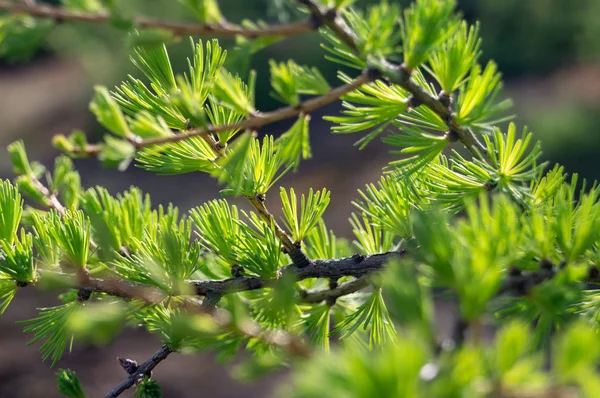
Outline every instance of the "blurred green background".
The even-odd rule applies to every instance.
[[[519,125],[527,125],[542,142],[545,159],[563,164],[569,172],[577,172],[589,179],[600,179],[598,166],[600,111],[600,0],[459,0],[459,8],[468,20],[481,22],[483,61],[494,58],[505,77],[505,94],[515,100],[514,112]],[[115,86],[130,73],[140,76],[127,59],[129,50],[121,32],[109,27],[65,23],[54,27],[41,48],[28,60],[0,61],[0,143],[2,147],[19,138],[23,138],[32,158],[49,165],[58,152],[51,147],[51,136],[81,129],[94,141],[104,134],[88,110],[94,84]],[[375,143],[360,153],[352,144],[359,136],[333,136],[320,116],[338,112],[339,103],[315,113],[310,127],[314,158],[303,164],[298,173],[287,176],[281,183],[301,190],[326,187],[332,190],[333,203],[324,215],[328,223],[342,235],[349,235],[347,220],[357,188],[378,179],[382,167],[391,159],[384,145]],[[53,373],[41,360],[35,347],[24,348],[28,338],[13,321],[35,314],[35,306],[48,305],[53,298],[29,291],[21,294],[0,321],[0,359],[0,388],[0,397],[54,397]],[[125,173],[102,169],[95,160],[79,160],[76,164],[81,171],[83,186],[104,185],[115,193],[133,184],[152,194],[154,204],[172,201],[186,210],[218,195],[218,187],[209,177],[199,174],[170,177],[156,176],[131,167]],[[167,397],[195,397],[199,388],[210,397],[261,397],[267,395],[281,374],[247,385],[230,382],[223,368],[215,365],[210,356],[169,360],[156,371]],[[100,395],[124,376],[114,359],[117,355],[143,360],[155,350],[159,343],[144,332],[128,331],[114,344],[102,349],[79,346],[58,365],[76,369],[92,396]],[[264,111],[280,106],[269,95],[268,59],[284,60],[292,58],[298,63],[318,66],[332,84],[336,85],[337,66],[324,60],[318,34],[311,33],[280,42],[250,57],[236,57],[229,67],[242,70],[249,66],[258,72],[257,108]],[[221,10],[230,21],[237,22],[246,19],[273,22],[298,18],[298,13],[284,0],[220,0]],[[193,21],[184,8],[174,0],[122,0],[125,11],[142,10],[145,16]],[[191,47],[187,39],[169,47],[175,71],[183,71]],[[6,152],[0,156],[0,178],[12,177]],[[279,134],[290,124],[283,122],[260,132]],[[358,8],[374,1],[357,1]],[[231,48],[233,41],[225,39],[223,43]],[[279,207],[278,202],[271,202],[271,209]]]

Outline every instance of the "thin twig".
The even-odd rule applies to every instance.
[[[284,251],[288,254],[291,259],[294,266],[298,268],[303,268],[310,265],[310,260],[301,248],[300,242],[294,243],[290,237],[277,222],[274,216],[267,210],[265,203],[265,196],[256,195],[255,197],[248,198],[250,202],[266,224],[272,227],[277,237],[281,240]]]
[[[174,350],[164,344],[150,359],[138,366],[134,373],[120,383],[107,394],[106,394],[104,398],[114,398],[118,396],[126,390],[132,387],[139,380],[152,371],[156,366],[170,355]]]
[[[270,124],[296,116],[302,113],[309,113],[319,108],[329,104],[337,100],[344,95],[373,80],[375,77],[366,70],[351,82],[333,89],[321,96],[309,99],[296,105],[283,107],[274,111],[263,113],[259,113],[237,123],[225,125],[213,126],[191,130],[185,133],[168,136],[149,139],[139,141],[136,145],[138,149],[152,145],[170,143],[176,142],[188,139],[192,137],[203,136],[220,132],[234,130],[254,130],[266,125]]]
[[[47,201],[48,207],[57,211],[61,216],[65,214],[66,210],[64,206],[60,202],[54,193],[50,192],[51,191],[34,176],[30,176],[30,179],[36,188],[44,197]]]
[[[213,24],[194,24],[157,20],[145,17],[138,17],[133,20],[133,25],[138,28],[151,28],[168,30],[176,36],[193,35],[206,35],[224,37],[242,36],[250,38],[256,38],[268,36],[280,36],[287,37],[304,33],[315,29],[315,24],[311,19],[285,24],[275,25],[256,29],[248,28],[225,21]],[[5,11],[16,14],[26,14],[31,16],[53,20],[57,22],[68,21],[74,21],[95,24],[108,24],[111,20],[111,15],[103,11],[93,13],[40,4],[13,3],[5,1],[0,1],[0,11]]]
[[[354,293],[369,286],[369,282],[367,276],[364,276],[359,278],[346,282],[332,289],[328,289],[308,291],[302,293],[301,298],[302,302],[309,303],[319,303],[325,301],[331,304],[340,297]]]

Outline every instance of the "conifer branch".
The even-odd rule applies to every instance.
[[[32,175],[28,178],[30,178],[34,186],[47,201],[47,204],[50,209],[56,210],[59,214],[64,215],[66,211],[65,207],[63,206],[54,193],[50,192],[50,191],[39,179]]]
[[[288,254],[292,261],[294,266],[298,268],[303,268],[310,265],[310,260],[304,252],[302,251],[300,243],[293,242],[289,235],[285,232],[277,222],[272,214],[268,210],[265,205],[265,197],[257,195],[248,199],[255,209],[265,222],[273,228],[275,233],[282,243],[285,253]]]
[[[297,2],[306,7],[312,15],[312,17],[318,24],[326,27],[333,31],[355,54],[360,55],[360,51],[357,44],[357,36],[348,27],[339,16],[338,10],[334,9],[324,9],[316,2],[312,0],[297,0]]]
[[[415,108],[419,106],[424,105],[437,114],[442,119],[449,129],[447,136],[450,141],[454,141],[458,140],[478,159],[485,157],[486,149],[481,142],[479,142],[474,134],[471,130],[460,125],[456,122],[455,117],[451,109],[446,103],[442,96],[437,98],[432,96],[421,86],[411,79],[411,72],[407,70],[404,65],[393,65],[385,62],[381,67],[380,71],[389,81],[402,87],[412,95],[409,102],[411,106]]]
[[[459,140],[472,154],[476,158],[481,159],[486,157],[485,147],[479,142],[471,130],[456,123],[452,110],[443,95],[437,98],[432,96],[427,92],[411,78],[412,71],[407,70],[404,65],[395,65],[385,62],[378,62],[377,70],[389,81],[400,86],[411,94],[410,105],[414,108],[424,105],[433,111],[445,122],[449,129],[447,135],[448,139],[452,141]],[[315,19],[328,28],[360,58],[365,59],[359,48],[356,35],[350,30],[339,16],[335,9],[323,10],[314,0],[296,0],[301,4],[308,8]]]
[[[106,394],[104,398],[115,398],[134,385],[139,380],[150,374],[153,369],[161,362],[167,358],[174,350],[164,344],[152,357],[140,365],[133,368],[131,368],[132,373],[130,373],[129,377],[120,383],[107,394]]]
[[[344,95],[375,79],[375,76],[369,71],[365,71],[350,83],[334,88],[324,95],[312,98],[302,102],[296,105],[284,107],[270,112],[255,114],[237,123],[215,126],[209,126],[205,128],[194,129],[187,132],[166,137],[161,137],[138,141],[135,145],[138,149],[152,145],[176,142],[188,139],[192,137],[203,136],[220,132],[236,130],[253,130],[283,120],[297,116],[302,113],[309,113],[317,109],[334,102]]]
[[[301,291],[301,301],[307,303],[319,303],[325,301],[329,304],[333,304],[340,297],[354,293],[369,286],[369,281],[367,276],[363,276],[356,279],[343,283],[332,289],[327,289],[308,291]]]
[[[133,20],[133,25],[137,28],[148,28],[169,30],[174,36],[195,35],[207,35],[219,37],[225,37],[244,36],[252,39],[269,36],[280,36],[287,37],[301,34],[316,29],[315,23],[310,19],[286,24],[274,25],[263,28],[253,29],[245,27],[225,21],[207,24],[195,24],[157,20],[145,17],[138,17]],[[106,12],[97,12],[93,13],[40,4],[14,3],[0,0],[0,11],[5,11],[15,14],[25,14],[35,17],[53,20],[57,22],[72,21],[103,25],[111,22],[111,15]]]

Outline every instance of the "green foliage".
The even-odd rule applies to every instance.
[[[62,394],[70,398],[87,398],[84,392],[80,382],[75,372],[69,369],[59,369],[56,373],[57,382],[58,386],[58,391]]]
[[[338,124],[332,128],[335,133],[353,133],[360,132],[377,127],[356,143],[362,149],[382,132],[389,124],[393,120],[407,109],[407,100],[409,95],[405,90],[398,86],[394,85],[388,85],[380,81],[367,84],[345,96],[343,104],[345,109],[343,112],[344,116],[328,117],[325,119]],[[340,74],[340,78],[345,82],[352,80],[345,74]],[[354,104],[363,105],[365,106],[358,106]]]
[[[378,182],[377,186],[373,184],[367,185],[365,192],[359,190],[362,201],[354,202],[355,206],[376,226],[395,235],[407,238],[412,234],[410,218],[410,214],[415,207],[418,206],[419,200],[417,196],[405,182],[394,176],[385,176]]]
[[[61,250],[63,258],[64,264],[70,268],[77,270],[82,270],[86,268],[90,254],[91,225],[89,221],[82,211],[67,211],[61,218],[56,212],[46,220],[52,224],[51,233],[53,238],[57,243]]]
[[[479,24],[469,27],[466,22],[462,22],[459,29],[436,51],[432,54],[429,61],[430,65],[430,72],[436,79],[445,93],[452,93],[462,85],[465,77],[474,66],[480,54],[481,39],[478,38],[479,32]]]
[[[227,189],[223,190],[224,194],[240,195],[248,197],[252,197],[266,194],[273,185],[287,172],[295,165],[293,164],[287,165],[283,153],[279,151],[274,141],[273,136],[265,136],[262,141],[262,146],[259,140],[252,137],[250,143],[246,148],[240,174],[243,177],[235,176],[238,178],[228,174],[225,180],[229,182]]]
[[[356,36],[356,42],[360,55],[356,54],[347,44],[330,30],[323,30],[322,34],[328,44],[322,46],[331,55],[326,55],[327,59],[348,67],[361,70],[367,66],[367,60],[374,59],[383,59],[387,57],[393,57],[399,52],[401,36],[398,30],[398,24],[400,13],[399,7],[383,2],[369,8],[366,14],[350,8],[343,12],[343,17],[346,23]]]
[[[298,65],[292,60],[285,63],[278,64],[272,60],[270,64],[271,84],[274,90],[273,96],[280,101],[292,105],[296,105],[300,102],[300,94],[319,95],[325,94],[329,89],[329,85],[318,69]]]
[[[600,185],[569,177],[559,165],[546,172],[540,145],[525,128],[519,137],[515,123],[505,126],[510,101],[501,99],[502,78],[493,60],[480,66],[479,24],[469,25],[455,12],[455,1],[418,0],[403,10],[386,0],[361,11],[348,0],[301,1],[298,9],[311,12],[309,23],[319,23],[328,59],[361,72],[357,80],[338,70],[343,86],[331,89],[320,70],[291,61],[269,61],[271,94],[286,105],[266,113],[255,106],[256,72],[246,73],[251,55],[291,34],[310,29],[305,20],[272,28],[262,21],[227,22],[216,1],[180,0],[193,16],[224,35],[235,35],[232,58],[216,40],[194,42],[185,73],[177,73],[177,63],[168,56],[167,45],[193,26],[160,23],[128,13],[118,1],[68,0],[63,5],[70,10],[101,14],[98,18],[129,34],[133,63],[145,80],[131,76],[112,91],[98,85],[90,109],[107,133],[101,143],[90,145],[82,132],[55,137],[54,144],[69,156],[58,157],[51,169],[29,160],[22,140],[7,147],[17,182],[0,181],[0,313],[5,310],[19,289],[35,286],[65,291],[62,305],[41,309],[38,317],[23,322],[41,345],[42,358],[57,362],[73,338],[104,346],[128,325],[154,332],[169,349],[183,353],[211,350],[221,359],[232,359],[242,349],[253,356],[235,371],[239,377],[255,377],[283,366],[292,366],[292,379],[281,396],[313,397],[435,397],[550,396],[596,396],[598,389],[600,295],[595,290],[600,279]],[[393,157],[380,180],[359,190],[349,222],[355,238],[353,246],[327,228],[322,217],[330,202],[330,190],[312,191],[298,198],[293,188],[278,187],[281,177],[311,156],[308,112],[337,100],[343,98],[341,115],[327,117],[335,134],[364,134],[356,143],[361,149],[380,136]],[[221,192],[249,200],[254,212],[220,199],[197,205],[186,215],[170,204],[153,209],[149,197],[136,188],[113,196],[102,186],[85,190],[70,158],[96,156],[107,166],[123,170],[134,160],[140,168],[160,174],[206,172],[225,188]],[[53,22],[9,13],[0,17],[0,56],[30,55]],[[437,335],[438,301],[452,300],[459,312],[449,339]],[[59,391],[70,398],[86,396],[73,371],[57,372]],[[135,396],[161,397],[159,384],[148,375],[137,382]],[[259,130],[279,121],[298,117],[278,139]],[[269,190],[280,189],[281,216],[266,209]],[[494,339],[482,340],[481,327],[498,326]],[[23,194],[41,208],[24,208]]]
[[[498,102],[497,99],[502,88],[501,77],[497,70],[496,64],[490,61],[482,72],[481,67],[476,64],[471,71],[466,83],[460,88],[456,104],[456,118],[458,123],[466,126],[471,127],[477,131],[487,131],[493,126],[510,119],[511,117],[502,116],[512,105],[512,101],[506,99]]]
[[[14,241],[18,228],[23,210],[23,202],[17,188],[8,181],[4,180],[0,180],[0,241],[6,241],[9,245]]]
[[[316,358],[303,364],[293,378],[292,385],[287,386],[280,392],[280,396],[301,397],[321,397],[325,390],[332,396],[343,397],[395,396],[402,397],[418,396],[419,386],[419,373],[421,368],[426,362],[427,354],[422,344],[414,337],[409,336],[399,340],[395,344],[390,342],[372,352],[355,348],[334,351],[333,355],[320,355]]]
[[[298,205],[296,196],[294,190],[291,188],[289,195],[283,187],[280,191],[281,200],[283,205],[284,222],[286,226],[292,233],[293,239],[297,242],[302,241],[307,235],[311,229],[315,227],[322,216],[330,200],[330,192],[324,189],[315,193],[310,189],[306,198],[304,194],[301,196],[300,215],[298,217]]]
[[[208,23],[216,23],[220,22],[223,18],[216,0],[179,0],[179,2],[191,11],[196,18],[200,21]]]
[[[81,207],[90,220],[93,238],[99,245],[99,253],[102,258],[111,258],[125,247],[135,248],[135,242],[142,239],[145,226],[150,223],[151,214],[150,199],[148,195],[144,196],[139,189],[133,188],[114,197],[103,187],[89,188],[81,196]]]
[[[230,206],[225,200],[218,200],[209,202],[200,207],[191,210],[190,215],[195,224],[197,233],[201,243],[205,248],[214,252],[232,263],[237,263],[237,254],[234,249],[242,227],[239,218],[239,212],[235,205]]]
[[[417,68],[427,61],[433,51],[444,42],[446,38],[450,36],[456,28],[456,22],[453,13],[455,6],[455,1],[437,0],[416,0],[410,7],[404,11],[404,17],[402,21],[402,31],[404,63],[407,69],[411,71]]]
[[[294,165],[294,172],[298,169],[301,159],[305,160],[312,157],[309,138],[309,128],[308,126],[310,118],[308,115],[301,115],[291,128],[285,133],[280,136],[275,142],[278,152],[284,160],[285,163]]]
[[[3,314],[6,309],[14,297],[18,288],[14,281],[5,275],[0,276],[0,315]]]
[[[394,234],[385,230],[380,226],[372,224],[365,215],[361,217],[353,213],[349,221],[353,228],[353,232],[358,241],[353,242],[362,253],[371,254],[390,251],[394,245]]]
[[[38,341],[45,339],[44,343],[40,347],[43,360],[50,358],[53,366],[61,357],[64,351],[69,343],[69,350],[71,349],[73,341],[73,337],[69,335],[66,329],[66,325],[71,314],[81,305],[77,301],[72,301],[58,306],[46,308],[41,308],[39,317],[21,322],[27,325],[23,330],[28,333],[34,333],[35,337],[27,343],[30,345]]]
[[[19,238],[14,239],[12,244],[4,240],[0,240],[0,274],[5,274],[9,276],[15,281],[23,283],[30,283],[36,281],[36,265],[33,260],[33,244],[32,235],[27,233],[22,229]]]
[[[93,100],[90,104],[90,110],[96,115],[98,122],[118,137],[126,137],[131,134],[125,119],[125,117],[118,104],[111,96],[107,89],[105,87],[95,86],[96,94]]]
[[[329,352],[330,348],[330,337],[329,339],[331,320],[331,307],[328,305],[316,305],[304,312],[303,318],[301,324],[304,330],[304,335],[315,345],[323,349],[325,352]]]
[[[22,61],[31,58],[39,48],[42,42],[55,25],[53,21],[37,19],[26,15],[0,15],[0,57],[13,61]]]
[[[109,343],[123,327],[126,321],[126,317],[131,308],[118,301],[103,301],[96,303],[91,303],[85,306],[80,306],[70,315],[66,324],[67,331],[77,338],[80,341],[89,341],[96,345],[101,346]]]
[[[281,253],[279,241],[270,225],[265,224],[255,213],[242,213],[249,224],[240,219],[238,210],[235,205],[230,205],[224,200],[208,202],[203,206],[191,210],[190,215],[196,227],[196,232],[203,247],[217,254],[230,265],[237,264],[244,264],[244,269],[258,276],[274,277],[280,264]]]
[[[190,244],[191,234],[191,221],[185,217],[180,218],[178,209],[170,205],[166,211],[161,207],[153,215],[152,223],[145,228],[142,239],[133,238],[133,245],[136,249],[136,253],[129,256],[116,257],[110,264],[111,268],[123,279],[157,287],[169,293],[178,294],[185,290],[184,281],[190,278],[200,265],[200,245],[197,241]]]
[[[336,328],[333,333],[339,332],[342,339],[346,338],[361,328],[369,333],[369,345],[371,348],[375,346],[380,346],[395,339],[396,335],[396,331],[393,322],[390,317],[385,303],[383,297],[381,289],[376,289],[371,293],[369,298],[352,313],[347,316]]]
[[[147,377],[138,383],[134,396],[142,398],[162,398],[162,394],[160,386],[156,380]]]

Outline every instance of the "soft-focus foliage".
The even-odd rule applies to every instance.
[[[255,108],[256,72],[239,75],[229,66],[244,63],[250,55],[283,38],[287,25],[276,27],[273,35],[264,22],[229,23],[216,0],[183,0],[179,2],[209,31],[238,36],[230,57],[217,40],[193,40],[186,72],[178,74],[166,47],[185,27],[152,26],[121,13],[119,2],[63,1],[67,11],[107,12],[107,23],[128,33],[137,72],[112,90],[98,85],[89,108],[107,134],[101,142],[90,145],[82,132],[55,137],[54,144],[65,153],[50,170],[29,160],[22,140],[9,145],[8,151],[17,179],[0,182],[0,314],[20,290],[33,285],[62,291],[60,305],[40,309],[37,317],[23,321],[34,342],[41,341],[42,358],[57,362],[74,341],[107,344],[125,327],[142,327],[155,334],[168,349],[185,353],[212,350],[224,361],[246,349],[253,357],[235,371],[239,377],[257,376],[285,365],[294,369],[280,396],[315,397],[489,397],[596,396],[600,383],[599,366],[600,276],[600,187],[566,175],[559,165],[548,171],[541,159],[541,145],[527,129],[508,124],[510,101],[503,96],[501,75],[495,62],[480,63],[480,27],[463,21],[452,0],[416,0],[406,9],[386,0],[360,11],[348,0],[300,1],[299,10],[311,13],[310,26],[318,25],[328,59],[347,68],[337,74],[344,85],[334,89],[317,68],[290,60],[269,62],[271,92],[283,107],[266,113]],[[351,244],[327,228],[323,216],[336,197],[327,189],[303,191],[279,186],[282,178],[311,156],[309,113],[342,98],[342,114],[327,117],[335,134],[362,134],[357,143],[361,149],[381,136],[394,158],[379,181],[359,189],[349,221],[355,237]],[[96,156],[107,167],[127,168],[131,163],[156,174],[205,173],[213,177],[231,199],[212,200],[183,213],[172,205],[153,207],[150,198],[135,187],[115,195],[102,187],[84,188],[70,158]],[[54,22],[8,13],[0,18],[0,56],[15,59],[30,56]],[[451,336],[439,336],[436,301],[449,300],[457,307]],[[86,396],[73,371],[58,370],[58,390],[68,397]],[[161,388],[148,372],[133,382],[138,397],[161,397]],[[276,139],[265,126],[290,118],[289,129]],[[273,215],[265,205],[279,190],[280,217]],[[290,26],[293,31],[311,28],[301,23]],[[246,200],[253,210],[244,210],[237,200]]]

